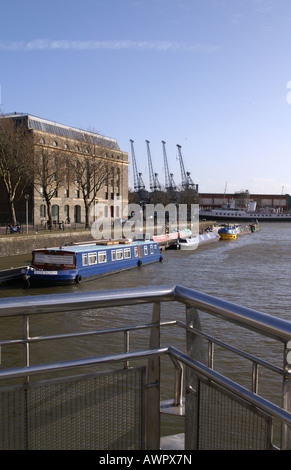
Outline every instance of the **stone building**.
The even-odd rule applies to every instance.
[[[105,217],[123,218],[123,209],[128,205],[128,154],[120,149],[117,141],[90,131],[85,131],[26,114],[15,114],[4,115],[5,118],[15,120],[25,126],[33,135],[34,146],[33,151],[36,157],[43,151],[50,151],[53,156],[54,152],[61,153],[67,159],[86,158],[86,143],[90,143],[90,149],[94,148],[94,156],[107,162],[108,172],[107,178],[97,194],[94,202],[103,206]],[[72,180],[58,189],[51,201],[52,217],[55,224],[68,221],[72,223],[85,223],[85,206],[77,180]],[[21,200],[16,203],[16,210],[17,218],[23,225],[27,217],[30,224],[38,225],[47,223],[47,207],[42,192],[42,188],[34,184],[23,196]],[[9,213],[3,189],[2,188],[0,202],[0,223],[9,223]],[[90,225],[95,220],[96,214],[93,203],[90,212]]]

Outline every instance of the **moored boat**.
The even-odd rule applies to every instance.
[[[248,234],[255,232],[260,230],[260,225],[257,223],[250,223],[252,224],[243,225],[239,225],[237,226],[239,234],[239,235]]]
[[[291,222],[291,212],[281,212],[273,208],[265,211],[248,210],[236,208],[222,208],[218,209],[199,209],[199,218],[203,220],[227,221],[234,222],[243,221],[247,221],[251,222],[257,220],[260,222]]]
[[[42,249],[34,250],[32,254],[32,262],[25,272],[24,278],[28,285],[41,284],[49,285],[62,284],[71,284],[104,276],[162,260],[159,248],[157,243],[153,241],[132,241],[125,239],[120,240],[102,241],[96,243],[71,245],[58,248]]]
[[[177,248],[181,250],[196,250],[199,244],[199,237],[197,236],[191,236],[189,237],[183,238],[179,238],[177,241]]]
[[[219,234],[221,239],[224,240],[236,240],[238,235],[238,231],[237,227],[230,225],[226,225],[218,230],[218,234]]]
[[[177,240],[177,248],[183,250],[194,250],[201,246],[218,241],[220,237],[219,236],[216,232],[206,232],[195,236],[179,237]]]

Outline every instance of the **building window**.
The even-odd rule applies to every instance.
[[[65,219],[68,219],[69,217],[69,205],[65,205],[64,208],[64,215]]]
[[[59,206],[57,205],[52,205],[52,218],[54,222],[59,223]]]
[[[42,218],[46,218],[46,206],[43,204],[41,204],[40,207],[40,217]]]
[[[69,189],[65,189],[65,192],[64,193],[66,198],[69,198]]]
[[[74,207],[74,222],[77,223],[81,223],[81,206],[77,205],[75,206]]]
[[[80,198],[80,191],[79,190],[75,190],[75,198]]]

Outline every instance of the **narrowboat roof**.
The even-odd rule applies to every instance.
[[[55,247],[39,249],[33,250],[33,252],[41,251],[62,251],[78,253],[97,250],[101,249],[104,250],[123,248],[134,246],[149,244],[156,244],[156,242],[152,240],[136,240],[132,241],[120,240],[119,241],[115,240],[102,240],[97,242],[78,244],[66,245],[59,247]]]

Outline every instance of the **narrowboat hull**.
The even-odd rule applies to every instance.
[[[99,244],[90,244],[71,246],[57,249],[37,250],[33,251],[32,263],[26,270],[24,277],[25,282],[29,286],[42,285],[69,285],[100,278],[134,268],[139,268],[145,265],[157,262],[163,260],[157,243],[150,241],[143,241],[141,242],[119,242],[115,244],[106,244],[103,242]],[[71,265],[64,263],[71,263]]]

